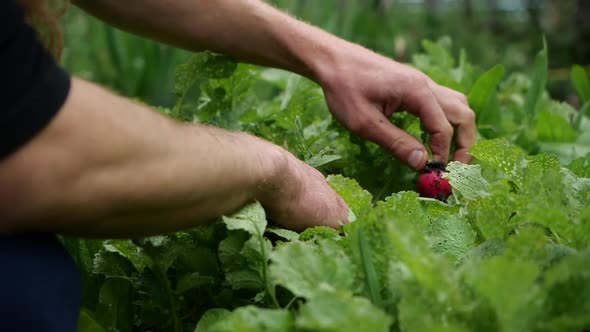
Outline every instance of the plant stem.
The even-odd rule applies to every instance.
[[[158,264],[155,263],[153,271],[158,279],[164,287],[167,298],[170,306],[170,310],[173,316],[174,332],[182,332],[180,321],[177,315],[176,301],[175,300],[173,291],[171,288],[170,283],[167,277],[165,272],[162,270]]]
[[[275,291],[268,279],[268,270],[267,272],[269,256],[267,256],[263,234],[257,233],[260,240],[260,249],[263,259],[262,272],[262,276],[265,284],[265,288],[267,293],[270,297],[273,303],[276,308],[280,308],[280,304],[278,302],[276,298]]]

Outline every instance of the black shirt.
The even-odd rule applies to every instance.
[[[64,103],[70,88],[70,76],[63,71],[38,39],[35,30],[25,23],[24,10],[16,0],[0,0],[0,160],[11,154],[45,128]]]
[[[0,276],[0,331],[20,331],[75,332],[82,302],[82,291],[81,278],[72,259],[53,234],[28,234],[0,235],[0,265],[2,269]],[[34,30],[25,23],[23,10],[16,0],[0,0],[0,162],[28,142],[48,124],[64,103],[70,88],[70,78],[56,63],[37,38]]]

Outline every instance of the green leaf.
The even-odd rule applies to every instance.
[[[585,157],[580,157],[572,161],[567,167],[569,169],[576,174],[576,176],[580,177],[581,178],[590,178],[590,153],[583,156]]]
[[[222,221],[230,232],[227,238],[219,243],[219,258],[228,281],[233,289],[256,289],[261,290],[265,288],[269,280],[267,278],[267,262],[272,249],[272,245],[268,239],[264,238],[264,234],[267,223],[264,210],[259,203],[253,203],[246,206],[236,213],[229,217],[223,216]]]
[[[79,332],[106,332],[106,330],[96,321],[88,310],[83,308],[80,313],[77,327]]]
[[[133,329],[134,321],[133,302],[133,291],[131,283],[128,280],[120,278],[109,278],[103,285],[100,291],[97,305],[95,315],[96,320],[100,322],[102,326],[109,330],[115,330],[119,332],[131,332]]]
[[[540,176],[549,171],[558,171],[561,169],[561,165],[557,157],[553,155],[542,153],[526,157],[528,162],[526,171],[528,176],[532,174],[534,176]]]
[[[590,116],[590,102],[587,102],[583,104],[582,105],[575,115],[573,120],[572,127],[579,131],[582,130],[584,124]]]
[[[546,40],[543,38],[543,48],[537,55],[535,59],[534,73],[532,79],[532,84],[527,93],[525,101],[524,108],[528,115],[527,123],[529,123],[536,118],[537,110],[537,106],[543,94],[547,80],[548,74],[548,52]]]
[[[450,56],[449,51],[452,41],[447,37],[443,37],[435,43],[431,41],[427,40],[422,41],[422,46],[436,63],[440,66],[447,69],[451,69],[455,65],[455,61],[451,55]]]
[[[67,237],[62,237],[62,241],[65,247],[74,259],[78,267],[83,274],[89,274],[92,270],[93,262],[95,255],[103,249],[104,249],[102,241],[94,240],[86,240],[77,238]]]
[[[109,277],[128,277],[132,275],[133,271],[133,267],[129,261],[124,257],[117,253],[110,252],[103,250],[95,255],[93,260],[92,273],[102,275]]]
[[[69,237],[61,237],[64,246],[67,250],[74,260],[82,278],[84,300],[84,304],[88,305],[96,303],[100,286],[101,278],[94,274],[94,259],[103,248],[102,241],[96,240],[91,240]]]
[[[146,263],[149,268],[153,271],[159,271],[156,273],[166,273],[180,255],[182,255],[184,251],[184,243],[178,240],[173,234],[169,236],[154,236],[138,240],[134,240],[135,245],[139,246],[142,259],[134,260],[135,264],[139,264]]]
[[[478,266],[472,266],[465,270],[465,278],[467,283],[495,309],[502,331],[519,331],[528,330],[527,326],[536,313],[533,301],[538,291],[534,284],[540,272],[538,265],[524,261],[513,261],[501,256],[482,261]]]
[[[455,215],[441,214],[429,224],[430,226],[426,234],[432,250],[448,258],[453,262],[457,262],[462,259],[465,254],[475,245],[475,240],[476,234],[469,223],[465,218]]]
[[[565,195],[569,200],[569,205],[577,211],[579,211],[582,207],[586,206],[590,199],[590,178],[580,177],[576,176],[572,171],[567,168],[559,168],[559,174],[561,175],[562,183],[562,190]],[[577,202],[572,201],[577,199]]]
[[[207,317],[212,322],[207,322],[200,327],[198,325],[196,332],[233,332],[237,331],[244,332],[291,332],[295,330],[293,317],[289,311],[280,309],[266,309],[253,306],[245,306],[239,308],[228,314],[224,312],[215,312],[213,317]]]
[[[445,331],[454,332],[466,332],[471,330],[456,321],[456,308],[449,306],[443,293],[437,294],[420,287],[418,283],[406,281],[403,285],[403,296],[398,306],[398,317],[400,330],[410,332],[441,332]],[[472,331],[479,331],[482,329],[473,329]]]
[[[375,267],[375,263],[373,260],[373,250],[372,243],[368,239],[363,229],[359,227],[355,229],[358,233],[357,235],[358,249],[363,272],[365,277],[367,289],[368,289],[370,297],[372,303],[380,307],[382,306],[381,289],[378,273]]]
[[[315,241],[323,239],[327,239],[336,240],[341,237],[338,231],[333,228],[325,226],[318,226],[312,227],[307,229],[300,234],[299,240],[304,241]]]
[[[110,252],[117,253],[124,257],[131,262],[138,272],[142,273],[149,264],[150,266],[149,257],[144,256],[140,248],[135,245],[129,240],[109,240],[105,241],[103,245],[106,250]]]
[[[195,53],[192,58],[185,64],[179,65],[176,70],[176,77],[175,90],[176,94],[180,96],[188,90],[196,80],[203,79],[216,79],[230,77],[237,67],[237,63],[227,56],[215,54],[208,52]]]
[[[571,127],[569,121],[558,114],[545,111],[541,111],[538,115],[535,129],[539,140],[547,142],[566,142],[573,143],[579,138],[579,134],[575,129]]]
[[[251,289],[260,290],[264,289],[266,282],[266,263],[268,255],[272,248],[270,242],[264,238],[251,236],[244,232],[232,232],[227,238],[220,242],[219,247],[219,259],[227,280],[233,289]]]
[[[392,280],[391,263],[399,259],[387,235],[387,224],[396,219],[399,214],[402,219],[411,214],[416,220],[414,227],[425,230],[428,220],[418,199],[417,192],[402,192],[388,198],[386,202],[378,202],[378,206],[374,209],[363,219],[347,227],[347,233],[343,241],[361,280],[357,283],[362,285],[361,294],[370,298],[373,303],[381,307],[386,306],[392,306],[399,293],[396,287],[389,289],[385,285]]]
[[[313,332],[356,332],[360,331],[383,332],[388,332],[393,319],[365,298],[351,296],[348,292],[339,292],[320,290],[317,294],[302,306],[296,320],[297,330]]]
[[[481,262],[490,258],[493,257],[502,255],[505,251],[506,245],[505,241],[500,239],[495,238],[493,239],[484,241],[476,247],[471,250],[464,256],[463,261],[463,266],[469,266],[469,264],[481,264]]]
[[[197,325],[194,332],[210,332],[212,327],[217,323],[228,317],[231,313],[229,310],[221,308],[214,308],[209,310],[202,316]]]
[[[488,191],[489,183],[482,177],[480,165],[469,165],[457,162],[449,162],[446,168],[448,172],[445,177],[449,178],[449,183],[451,184],[454,193],[460,193],[461,196],[469,200],[473,200],[481,197],[485,197],[489,195]]]
[[[384,202],[378,202],[375,214],[376,213],[382,213],[385,218],[398,218],[411,221],[414,228],[421,233],[425,232],[428,227],[429,221],[428,215],[425,212],[419,199],[418,193],[411,191],[407,191],[403,192],[399,192],[391,196],[386,198]],[[380,220],[381,224],[386,220]]]
[[[291,241],[295,241],[299,239],[300,235],[299,233],[287,229],[277,228],[267,228],[266,231],[267,233],[271,233],[276,235],[286,240]]]
[[[244,207],[236,213],[228,217],[223,215],[222,220],[223,222],[229,230],[243,230],[247,232],[251,235],[260,237],[264,234],[267,224],[264,208],[258,203],[253,203]]]
[[[548,248],[553,248],[552,242],[544,228],[532,223],[520,223],[514,231],[507,238],[505,256],[510,259],[515,261],[520,260],[534,263],[540,266],[549,265],[552,258],[552,251]]]
[[[478,228],[480,234],[486,239],[503,238],[510,229],[513,228],[516,221],[514,218],[521,207],[527,203],[518,196],[510,194],[511,188],[507,183],[496,183],[490,187],[490,195],[476,202],[471,207],[470,214],[474,220]]]
[[[452,303],[459,301],[456,286],[452,279],[453,270],[448,262],[432,251],[423,233],[416,228],[411,217],[407,216],[404,218],[397,218],[384,221],[386,226],[386,233],[401,262],[405,265],[406,275],[406,279],[415,280],[419,283],[421,287],[431,292],[436,296]]]
[[[255,129],[254,125],[259,126],[259,121],[254,119],[253,123],[243,122],[242,120],[246,119],[249,113],[258,113],[261,102],[253,91],[255,84],[258,80],[258,72],[250,65],[240,64],[232,75],[228,78],[214,79],[210,79],[201,85],[201,97],[198,106],[192,110],[197,119],[201,122],[205,122],[220,127],[231,130],[242,130]]]
[[[369,212],[372,207],[372,198],[371,194],[362,188],[355,180],[343,177],[342,175],[331,175],[326,179],[331,186],[344,200],[346,202],[357,218],[362,218]]]
[[[353,289],[354,271],[350,261],[342,248],[332,241],[324,240],[319,242],[319,246],[306,242],[293,242],[284,244],[275,249],[271,257],[270,271],[274,284],[283,286],[291,291],[294,295],[310,299],[316,295],[319,289],[345,290],[347,291]]]
[[[512,180],[518,182],[521,180],[522,174],[522,168],[524,167],[526,155],[522,149],[505,139],[499,139],[478,141],[471,149],[470,154],[472,155],[484,166],[494,169],[500,170]]]
[[[324,153],[314,154],[311,158],[305,160],[306,163],[312,167],[317,168],[321,166],[323,166],[337,160],[339,160],[343,158],[339,155],[335,154]]]
[[[220,55],[208,52],[195,53],[188,63],[177,66],[175,74],[175,84],[174,88],[175,94],[179,97],[173,109],[170,113],[172,117],[186,121],[192,121],[192,114],[183,114],[183,108],[186,97],[191,87],[198,81],[203,80],[227,78],[233,74],[237,67],[237,63],[230,58],[224,55]],[[225,95],[225,90],[221,89],[220,93]]]
[[[584,104],[590,101],[590,81],[588,75],[583,67],[579,65],[574,65],[572,68],[570,77],[576,91],[581,100],[581,104]]]
[[[435,199],[420,199],[420,202],[424,209],[425,209],[426,213],[430,219],[435,218],[442,214],[459,214],[461,209],[461,205],[450,205]]]
[[[197,234],[191,233],[184,245],[185,252],[180,255],[175,262],[174,266],[175,268],[174,273],[179,277],[196,273],[204,277],[206,276],[215,277],[219,275],[218,242],[221,239],[217,239],[214,243],[209,244],[204,241],[197,238]]]
[[[590,249],[586,250],[577,254],[565,258],[553,267],[546,273],[543,284],[543,288],[547,293],[545,301],[543,301],[543,313],[539,316],[539,320],[537,324],[541,331],[582,331],[586,329],[590,326],[590,293]]]
[[[505,76],[505,68],[501,65],[496,65],[481,76],[478,79],[472,88],[468,96],[469,105],[478,115],[485,110],[490,98],[493,94],[502,78]]]
[[[177,282],[176,287],[176,292],[181,293],[200,287],[205,286],[211,286],[215,284],[215,279],[211,276],[204,276],[198,273],[199,272],[195,272],[180,276]]]

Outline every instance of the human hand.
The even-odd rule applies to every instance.
[[[334,116],[347,128],[356,134],[377,143],[414,168],[419,169],[424,168],[428,157],[426,148],[416,139],[390,123],[387,118],[400,107],[418,116],[432,137],[431,149],[435,161],[447,161],[452,138],[455,130],[457,147],[454,159],[464,162],[471,161],[467,151],[475,140],[475,120],[464,96],[456,92],[436,84],[425,75],[417,71],[295,19],[262,1],[175,1],[170,3],[154,0],[142,2],[142,10],[138,12],[135,7],[124,1],[87,1],[77,0],[78,5],[128,29],[156,39],[195,51],[205,49],[230,55],[241,61],[285,69],[303,75],[320,83],[324,89],[327,101]]]
[[[378,144],[411,167],[417,170],[424,168],[429,157],[426,148],[414,137],[392,124],[388,119],[394,113],[402,108],[419,117],[424,127],[432,138],[430,147],[435,161],[447,162],[454,133],[456,142],[455,160],[466,163],[470,162],[471,156],[466,153],[476,140],[475,116],[463,94],[437,84],[421,72],[356,45],[347,43],[345,47],[341,47],[331,63],[323,66],[318,79],[324,90],[327,102],[334,117],[353,133]]]
[[[278,174],[261,185],[261,192],[258,199],[265,209],[270,219],[283,227],[298,231],[315,226],[326,226],[334,228],[339,228],[341,224],[348,223],[348,214],[349,208],[342,198],[330,187],[322,173],[299,160],[291,154],[284,151],[285,162]]]

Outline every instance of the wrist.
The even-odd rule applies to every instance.
[[[351,84],[351,78],[360,79],[360,71],[365,71],[371,68],[373,64],[366,59],[373,59],[374,52],[362,46],[340,39],[336,38],[337,40],[326,46],[321,52],[322,55],[313,57],[310,61],[310,67],[313,68],[314,80],[326,90],[344,84]]]
[[[329,90],[343,84],[348,84],[351,78],[357,77],[359,70],[370,68],[372,64],[365,60],[374,58],[366,55],[374,55],[374,52],[361,46],[339,38],[321,31],[317,35],[317,40],[309,46],[296,48],[295,52],[308,72],[301,74],[319,84],[325,90]]]
[[[284,13],[280,13],[273,9],[276,15],[269,15],[265,16],[267,19],[266,26],[271,35],[275,45],[277,45],[275,52],[271,52],[266,56],[274,55],[279,59],[269,62],[270,65],[291,71],[306,77],[322,85],[323,78],[325,74],[330,72],[335,60],[339,59],[342,53],[340,49],[347,48],[352,44],[329,33],[316,27],[296,19]]]
[[[314,81],[323,87],[331,81],[333,76],[338,72],[338,68],[343,61],[346,55],[344,49],[350,48],[349,43],[334,36],[327,34],[322,31],[317,34],[318,40],[304,47],[298,47],[294,51],[304,66],[306,72],[300,74]]]

